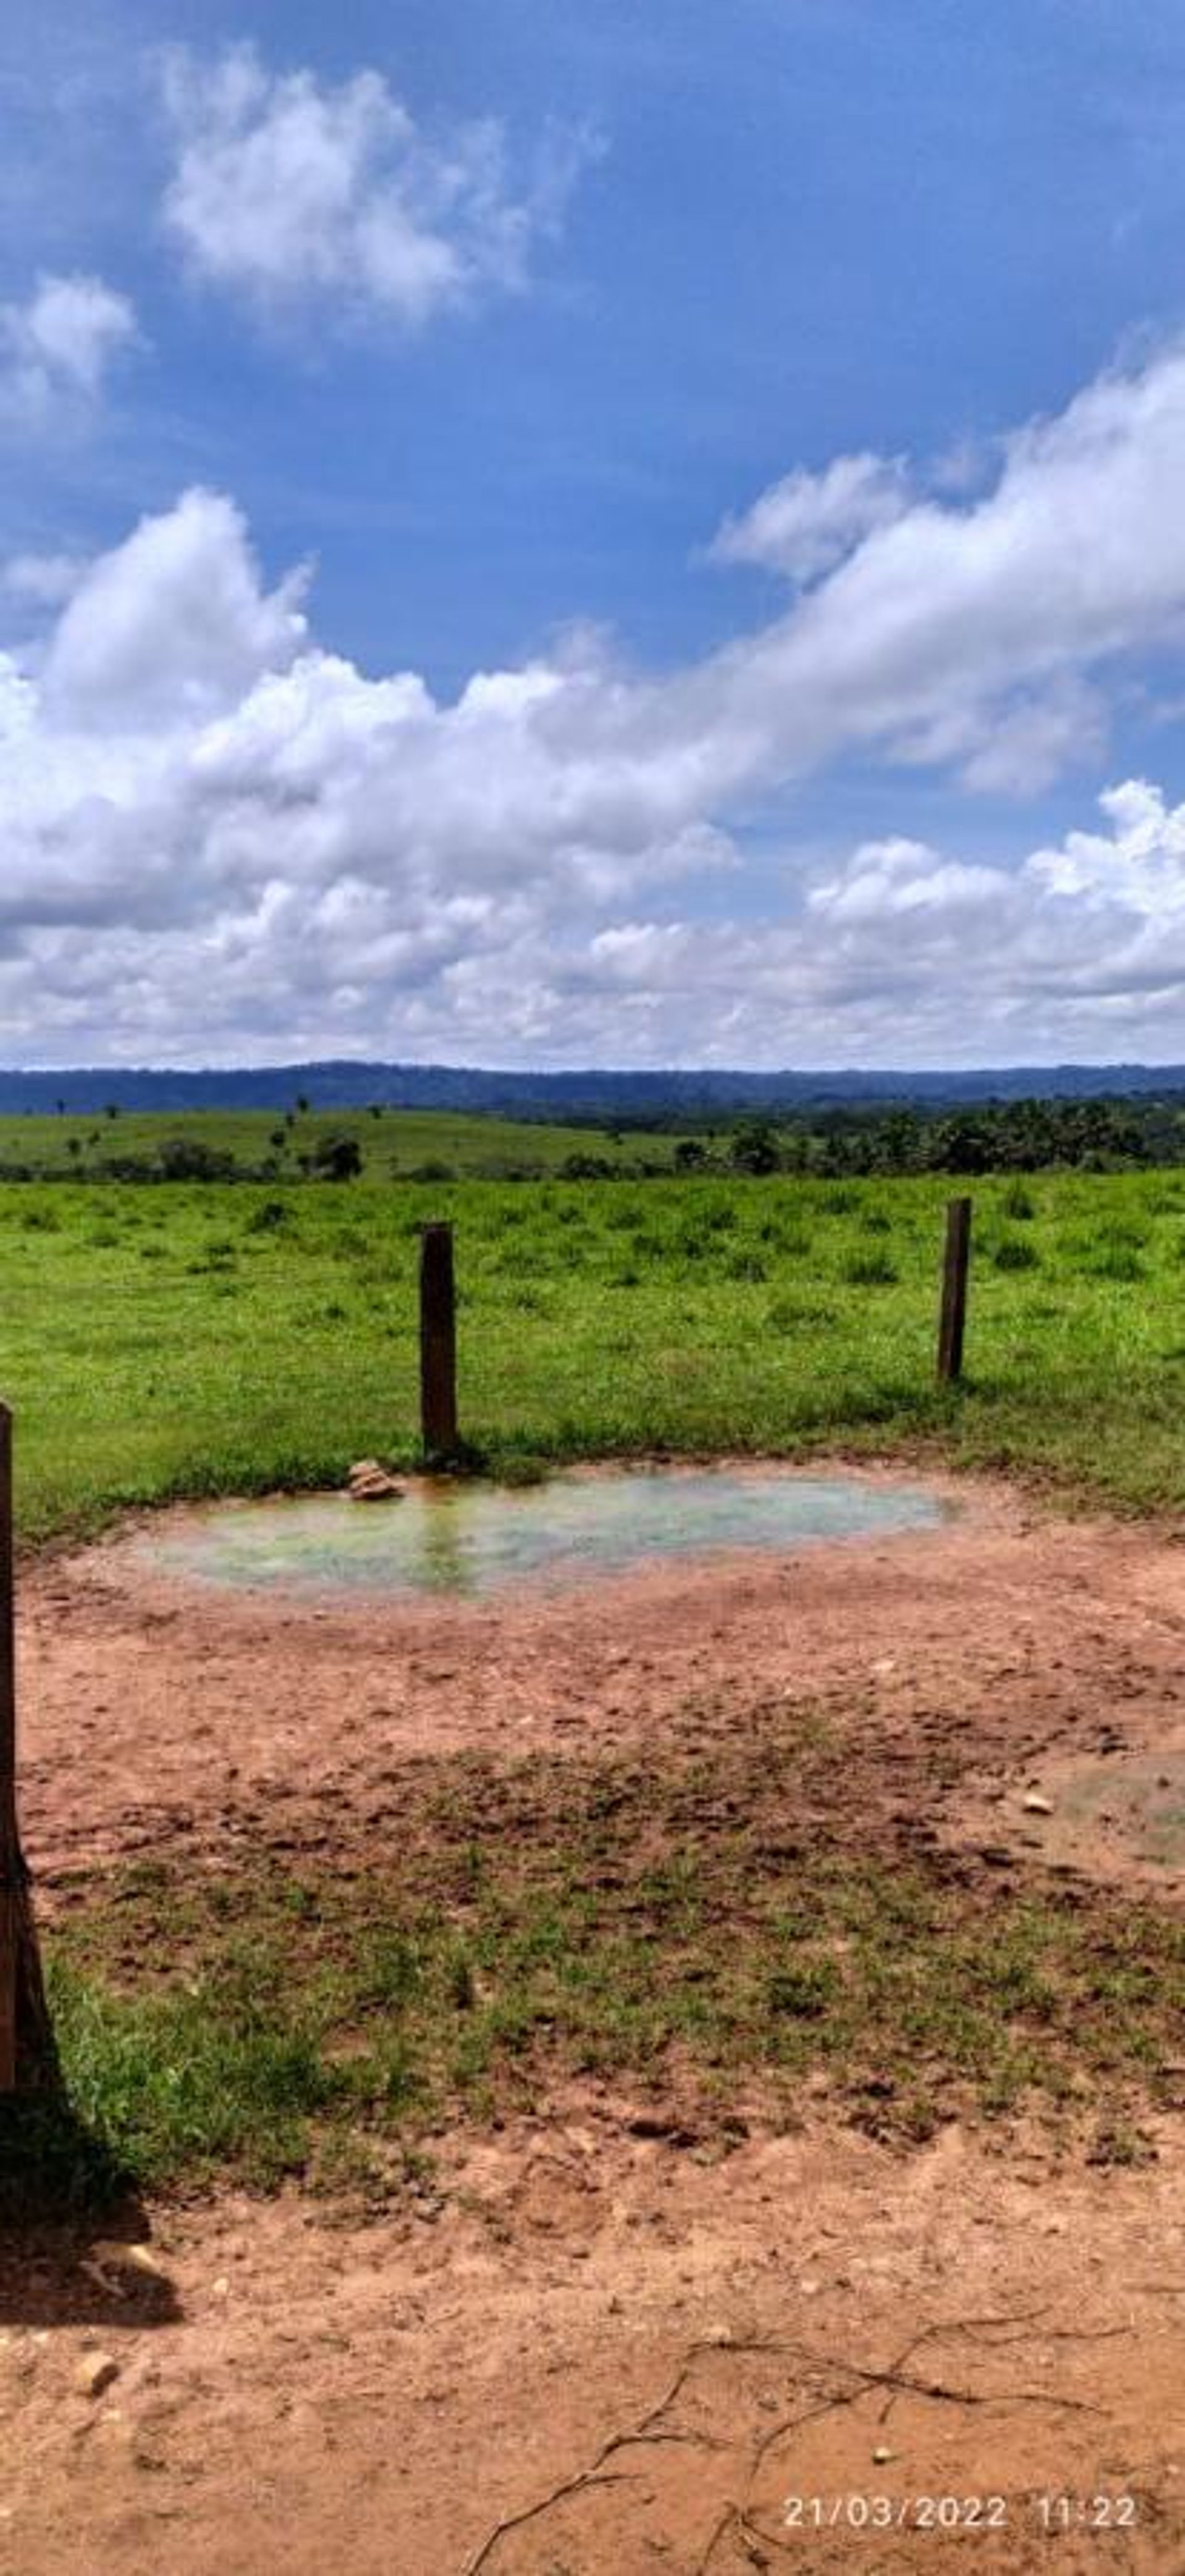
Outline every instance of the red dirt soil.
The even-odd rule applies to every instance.
[[[461,2576],[495,2526],[598,2463],[593,2480],[500,2538],[482,2563],[495,2576],[608,2576],[776,2568],[1185,2568],[1185,2129],[1172,2115],[1157,2125],[1158,2162],[1138,2173],[1056,2162],[1040,2138],[993,2146],[953,2129],[909,2156],[844,2133],[816,2098],[792,2138],[752,2132],[732,2153],[637,2131],[637,2107],[591,2084],[533,2124],[439,2141],[436,2184],[382,2224],[350,2229],[298,2198],[153,2213],[158,2278],[93,2245],[0,2248],[10,2439],[0,2493],[0,2564],[24,2575],[221,2571]],[[1060,1521],[998,1487],[950,1486],[959,1511],[941,1533],[700,1567],[670,1565],[567,1596],[400,1609],[219,1594],[131,1572],[118,1543],[32,1567],[22,1584],[23,1822],[44,1899],[95,1861],[161,1850],[224,1867],[259,1842],[323,1854],[396,1831],[406,1765],[472,1747],[513,1760],[546,1747],[574,1761],[656,1745],[709,1754],[758,1695],[819,1704],[856,1732],[875,1800],[913,1815],[920,1838],[1124,1878],[1123,1838],[1044,1815],[1023,1803],[1070,1758],[1185,1744],[1185,1554],[1165,1529]],[[924,2500],[999,2497],[1007,2526],[944,2534]],[[1116,2498],[1133,2506],[1100,2505],[1095,2528],[1044,2529],[1039,2497]],[[74,2378],[87,2347],[111,2354],[120,2375],[93,2397]],[[1176,1903],[1185,1873],[1140,1860],[1131,1874]],[[900,2527],[861,2533],[858,2498],[889,2497]],[[645,2425],[646,2439],[602,2455],[612,2437]]]

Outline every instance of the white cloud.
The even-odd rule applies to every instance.
[[[718,561],[751,564],[784,573],[798,582],[807,583],[839,562],[866,536],[902,516],[908,506],[909,488],[902,460],[886,460],[867,453],[837,457],[821,474],[798,469],[766,491],[741,517],[726,519],[710,550]]]
[[[134,309],[129,300],[92,275],[42,275],[27,303],[0,305],[0,415],[34,428],[71,408],[92,404],[99,398],[111,361],[138,337]]]
[[[381,73],[368,68],[334,88],[307,71],[273,74],[250,46],[238,45],[208,64],[180,47],[163,58],[163,94],[178,146],[178,162],[165,196],[164,216],[195,277],[277,311],[328,301],[346,318],[367,314],[412,327],[485,291],[522,289],[536,245],[559,231],[572,187],[596,146],[590,136],[553,129],[546,133],[525,186],[512,182],[502,127],[493,120],[463,125],[439,137],[422,132]]]
[[[772,623],[662,680],[623,670],[596,633],[516,670],[478,672],[453,703],[441,703],[414,671],[369,679],[310,635],[301,572],[269,587],[232,503],[198,490],[84,569],[36,654],[0,656],[0,1050],[9,1057],[185,1060],[330,1051],[501,1059],[779,1062],[1181,1052],[1185,979],[1185,810],[1131,781],[1104,799],[1102,826],[1000,864],[892,834],[893,771],[924,760],[1015,788],[1098,739],[1110,689],[1133,655],[1185,641],[1185,357],[1170,350],[1132,377],[1106,379],[1008,446],[995,490],[963,508],[913,500]],[[848,754],[882,763],[886,830],[840,862],[802,864],[788,840],[779,899],[745,888],[735,812]]]
[[[47,554],[29,552],[12,556],[0,568],[0,586],[11,597],[38,609],[61,607],[78,586],[87,568],[87,558],[62,552]]]
[[[307,576],[298,570],[269,595],[262,591],[241,515],[225,498],[195,488],[166,516],[145,519],[124,545],[90,565],[65,608],[43,665],[44,704],[50,723],[59,729],[143,731],[152,723],[210,718],[237,702],[264,672],[286,668],[306,636],[300,604]]]
[[[909,761],[958,762],[973,784],[1007,784],[1001,726],[1011,734],[1018,786],[1027,787],[1051,775],[1050,758],[1031,759],[1036,737],[1059,737],[1055,757],[1099,751],[1101,701],[1084,682],[1124,655],[1181,640],[1185,632],[1185,353],[1178,346],[1135,374],[1101,377],[1052,420],[1032,424],[1007,442],[996,488],[967,508],[921,499],[866,539],[778,623],[720,656],[709,681],[738,726],[742,753],[756,721],[775,734],[784,764],[812,763],[861,744]]]

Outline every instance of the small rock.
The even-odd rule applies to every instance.
[[[128,2265],[156,2280],[166,2280],[168,2276],[162,2263],[148,2246],[142,2243],[135,2243],[124,2248],[124,2259]]]
[[[1026,1794],[1022,1802],[1023,1812],[1050,1817],[1054,1812],[1053,1802],[1035,1791]]]
[[[874,2464],[879,2465],[887,2464],[893,2461],[897,2455],[888,2447],[884,2445],[878,2445],[873,2449],[872,2458]]]
[[[354,1463],[349,1470],[347,1488],[350,1498],[360,1501],[370,1501],[402,1499],[402,1488],[377,1460],[365,1459]]]
[[[230,2292],[230,2285],[229,2278],[225,2276],[220,2276],[211,2283],[211,2295],[215,2298],[221,2300],[228,2299]]]
[[[83,2395],[94,2400],[106,2391],[119,2376],[119,2365],[111,2355],[103,2352],[86,2353],[78,2363],[75,2373],[75,2384]]]

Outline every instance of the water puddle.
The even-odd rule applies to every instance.
[[[1065,1839],[1077,1835],[1096,1842],[1104,1852],[1110,1847],[1138,1862],[1178,1870],[1185,1866],[1185,1751],[1168,1747],[1154,1751],[1130,1751],[1103,1759],[1083,1762],[1051,1774],[1050,1781],[1054,1814],[1046,1833]]]
[[[337,1495],[215,1507],[161,1536],[150,1532],[132,1544],[157,1569],[218,1584],[309,1595],[336,1591],[398,1599],[432,1594],[482,1598],[527,1581],[554,1591],[672,1557],[686,1558],[742,1550],[784,1553],[826,1541],[872,1539],[938,1527],[948,1518],[948,1506],[922,1487],[784,1470],[742,1469],[657,1469],[560,1476],[516,1490],[479,1481],[415,1479],[397,1502],[361,1504]]]

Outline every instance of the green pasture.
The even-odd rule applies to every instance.
[[[547,1174],[573,1154],[594,1155],[611,1165],[630,1161],[642,1150],[669,1165],[673,1149],[670,1137],[627,1136],[595,1129],[438,1112],[388,1109],[305,1110],[293,1104],[287,1111],[186,1111],[171,1118],[167,1113],[103,1112],[49,1116],[0,1116],[0,1170],[19,1166],[82,1177],[118,1157],[154,1161],[163,1146],[178,1139],[233,1158],[245,1172],[274,1163],[277,1178],[299,1179],[302,1162],[324,1138],[350,1137],[362,1154],[362,1180],[377,1184],[412,1177],[425,1166],[445,1167],[459,1178]]]
[[[462,1424],[467,1439],[496,1471],[529,1471],[532,1461],[656,1451],[801,1453],[827,1445],[883,1453],[936,1445],[955,1462],[1009,1466],[1130,1508],[1180,1504],[1185,1489],[1185,1171],[978,1181],[966,1384],[943,1392],[933,1382],[937,1284],[947,1180],[834,1183],[784,1178],[503,1182],[90,1185],[10,1184],[0,1188],[0,1386],[18,1413],[19,1517],[26,1540],[90,1526],[112,1508],[178,1496],[330,1482],[360,1453],[410,1465],[417,1452],[417,1233],[426,1218],[456,1223]]]

